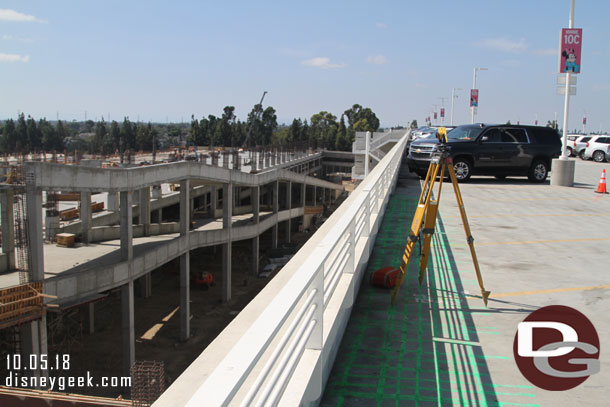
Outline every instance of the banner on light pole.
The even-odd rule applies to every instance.
[[[478,107],[479,90],[477,89],[471,89],[470,96],[470,107]]]
[[[569,72],[575,74],[580,73],[581,65],[582,29],[578,28],[565,28],[561,30],[559,64],[559,72],[564,73]]]

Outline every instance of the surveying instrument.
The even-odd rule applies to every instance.
[[[453,187],[460,213],[480,289],[482,298],[486,306],[490,291],[485,290],[474,246],[474,239],[471,234],[463,201],[450,154],[450,148],[447,144],[446,128],[440,127],[437,134],[439,143],[432,155],[430,165],[425,179],[411,226],[407,243],[399,267],[400,272],[394,289],[392,293],[392,303],[393,305],[405,275],[416,242],[420,241],[420,258],[419,285],[423,283],[430,252],[430,246],[435,228],[445,171],[447,171]],[[438,188],[433,200],[433,191],[436,181],[439,175]]]

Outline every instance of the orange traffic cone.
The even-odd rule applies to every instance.
[[[604,169],[603,168],[602,172],[598,187],[596,192],[605,194],[608,193],[606,187],[606,170]]]

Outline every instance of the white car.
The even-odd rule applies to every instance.
[[[580,136],[574,141],[573,146],[573,155],[579,157],[584,160],[585,158],[584,154],[586,149],[586,145],[588,142],[592,142],[596,140],[598,136]]]
[[[583,137],[586,135],[578,134],[568,134],[567,137],[567,146],[566,146],[568,157],[573,157],[577,155],[574,151],[574,141],[576,141],[579,137]],[[563,135],[561,138],[563,145]]]
[[[597,162],[610,161],[610,136],[599,136],[594,140],[587,142],[584,154],[585,159],[592,159]]]

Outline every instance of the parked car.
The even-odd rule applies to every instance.
[[[473,175],[494,175],[499,178],[511,175],[526,175],[532,182],[542,182],[546,179],[551,167],[551,162],[553,158],[559,157],[561,150],[561,142],[559,134],[553,128],[536,126],[474,124],[459,126],[447,134],[447,141],[458,181],[466,181]],[[431,158],[439,143],[437,137],[430,137],[413,141],[410,146],[407,161],[410,170],[422,176],[426,174]]]
[[[579,137],[583,137],[587,135],[577,134],[568,134],[567,137],[567,147],[566,145],[567,152],[569,157],[574,157],[577,155],[574,151],[574,141],[576,141]],[[563,146],[563,138],[561,135],[562,144]]]
[[[430,126],[432,127],[424,126],[426,127],[421,127],[413,131],[412,131],[410,139],[411,143],[414,140],[423,138],[436,137],[436,135],[440,126]],[[446,126],[446,131],[448,132],[455,128],[455,126]]]
[[[586,147],[587,142],[592,141],[590,140],[595,141],[595,139],[599,136],[580,136],[574,141],[573,148],[573,154],[584,160],[585,159],[584,155]]]
[[[597,162],[610,161],[610,136],[599,136],[594,140],[592,140],[586,143],[586,148],[584,154],[585,159],[592,159]]]

